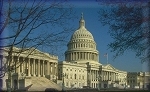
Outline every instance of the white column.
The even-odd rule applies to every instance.
[[[25,73],[25,63],[26,61],[24,57],[23,59],[22,68],[22,72]]]
[[[73,55],[73,59],[71,60],[75,60],[74,57],[74,52],[72,53]]]
[[[94,82],[96,79],[96,71],[94,69]]]
[[[17,57],[17,62],[19,65],[18,70],[17,68],[19,74],[20,72],[20,64],[19,57]]]
[[[42,68],[43,67],[42,71],[43,69],[42,74],[43,72],[42,76],[43,75],[44,78],[45,76],[44,72],[45,74],[44,64],[44,59],[43,62]]]
[[[50,63],[49,70],[51,72],[49,72],[51,76],[52,71],[51,73],[52,69],[51,71],[51,62],[49,62]]]
[[[110,72],[108,70],[108,80],[110,80]]]
[[[101,73],[102,76],[101,77],[103,82],[104,78],[104,72],[102,70]]]
[[[114,78],[116,82],[116,73],[113,75],[115,75]]]
[[[51,70],[52,68],[51,72],[52,70],[52,75],[54,75],[54,63],[51,64]]]
[[[57,75],[57,63],[55,63],[55,75]]]
[[[47,75],[51,75],[49,74],[50,70],[49,72],[50,68],[49,65],[49,61],[47,61]]]
[[[30,70],[31,72],[30,65],[30,58],[28,58],[28,76],[31,76]]]
[[[115,82],[115,73],[113,73],[113,79]]]
[[[78,58],[78,56],[77,58],[78,54],[76,51],[76,61]]]
[[[89,60],[91,60],[91,55],[90,57],[91,53],[89,53]]]
[[[93,75],[92,80],[94,80],[94,70],[92,70],[92,77]]]
[[[71,57],[70,61],[71,59],[72,61],[72,53],[70,53]]]
[[[55,66],[55,62],[53,65],[53,75],[55,75],[55,69],[56,71]]]
[[[107,80],[109,80],[109,72],[107,70]]]
[[[79,59],[81,59],[81,52],[79,52]]]
[[[21,72],[23,72],[23,64],[24,58],[22,56],[21,66],[20,64],[21,68]]]
[[[35,59],[33,59],[33,76],[35,76]]]
[[[40,77],[40,60],[38,58],[38,67],[37,65],[38,71],[38,77]]]
[[[107,80],[107,72],[105,70],[105,80]]]

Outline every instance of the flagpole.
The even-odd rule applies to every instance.
[[[107,65],[108,63],[108,52],[107,54]]]
[[[108,53],[105,53],[104,55],[106,58],[106,62],[108,65]]]

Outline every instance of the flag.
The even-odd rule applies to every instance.
[[[106,53],[105,52],[104,57],[107,57],[109,55]]]

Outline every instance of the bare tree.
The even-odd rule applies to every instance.
[[[114,4],[113,2],[113,4],[109,2],[110,7],[106,9],[102,9],[98,12],[99,16],[99,21],[104,25],[108,25],[110,28],[109,32],[111,37],[115,40],[114,41],[108,45],[112,50],[112,52],[116,52],[116,53],[115,57],[121,55],[127,50],[131,50],[136,52],[136,56],[143,56],[143,53],[144,55],[146,49],[149,47],[147,43],[148,42],[144,40],[147,38],[149,38],[149,25],[144,25],[145,23],[149,23],[150,19],[149,18],[149,14],[146,18],[146,16],[143,16],[143,12],[147,12],[144,9],[144,7],[150,7],[148,6],[143,6],[147,4],[144,4],[144,2],[135,2],[137,3],[129,2],[125,2]]]
[[[67,36],[68,36],[72,29],[72,27],[68,25],[71,20],[72,19],[76,18],[71,5],[67,4],[66,0],[57,1],[41,0],[20,0],[22,1],[14,0],[8,0],[2,1],[3,6],[1,6],[2,10],[1,13],[2,19],[0,22],[1,27],[0,30],[0,42],[3,44],[0,44],[0,50],[2,55],[4,50],[8,52],[7,60],[4,63],[2,57],[1,58],[1,63],[2,61],[4,65],[1,64],[1,77],[6,76],[3,74],[7,73],[9,74],[8,79],[11,79],[11,71],[14,70],[20,66],[21,64],[22,63],[18,64],[15,62],[13,62],[12,57],[13,53],[17,53],[18,57],[20,54],[28,51],[28,55],[26,55],[26,59],[29,55],[31,55],[34,50],[41,47],[46,48],[51,48],[59,46],[65,44]],[[16,47],[20,48],[17,52],[14,48]]]
[[[108,45],[111,49],[112,52],[115,52],[114,58],[116,58],[116,57],[124,54],[124,52],[130,50],[136,53],[136,56],[140,58],[142,61],[143,62],[148,62],[146,63],[150,64],[150,2],[148,1],[135,1],[127,2],[129,1],[111,2],[110,0],[106,0],[110,2],[103,2],[103,3],[108,5],[109,9],[104,8],[102,9],[98,12],[99,16],[99,21],[104,25],[108,25],[110,28],[109,32],[111,37],[115,40]],[[148,72],[150,72],[150,66],[148,66]]]

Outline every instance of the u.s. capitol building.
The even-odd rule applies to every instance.
[[[111,65],[110,64],[104,65],[101,64],[99,60],[99,52],[96,48],[96,43],[94,40],[94,38],[90,32],[86,29],[85,25],[85,21],[83,18],[83,14],[79,22],[79,27],[73,34],[67,46],[68,48],[66,52],[65,53],[65,61],[59,62],[58,65],[58,80],[63,80],[65,87],[72,88],[81,88],[84,86],[88,86],[92,88],[97,88],[98,86],[102,88],[119,87],[123,87],[126,85],[127,79],[127,72],[125,71],[121,71],[115,68]],[[63,73],[63,77],[62,75]]]
[[[58,61],[58,57],[44,52],[42,52],[34,48],[29,49],[24,47],[23,49],[28,49],[23,52],[24,53],[20,53],[18,52],[22,49],[18,48],[14,47],[13,49],[12,56],[12,62],[16,63],[16,65],[19,65],[12,73],[10,84],[11,82],[11,88],[14,89],[20,89],[27,88],[29,92],[30,91],[43,91],[47,88],[55,88],[61,90],[63,85],[66,88],[81,88],[85,87],[98,88],[110,88],[114,87],[121,88],[125,88],[130,83],[131,87],[138,86],[141,88],[143,84],[141,80],[140,83],[133,83],[130,77],[133,79],[133,77],[131,77],[135,75],[131,74],[127,76],[127,72],[126,71],[122,71],[115,68],[110,64],[108,64],[104,65],[100,63],[99,56],[99,52],[96,48],[96,43],[94,40],[94,38],[90,32],[86,29],[85,25],[85,21],[82,14],[80,21],[79,22],[79,27],[73,34],[67,46],[68,48],[65,53],[65,61],[59,62]],[[4,48],[3,53],[0,58],[4,62],[6,62],[8,58],[8,52],[9,52],[8,48]],[[10,81],[6,78],[8,78],[8,74],[6,73],[5,77],[3,79],[3,89],[6,89],[7,85],[6,83]],[[29,55],[28,53],[33,50],[33,52]]]

